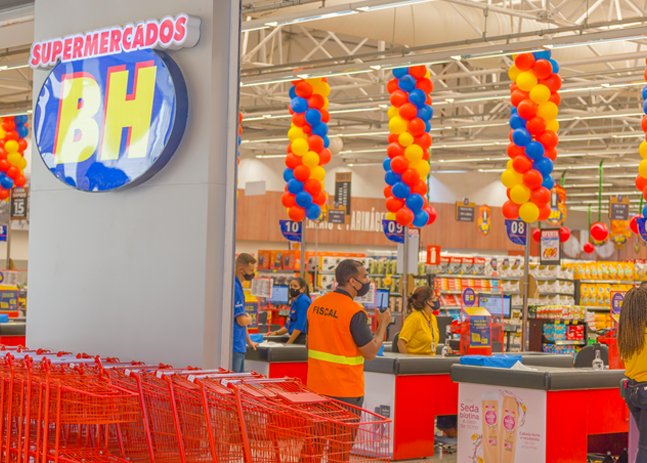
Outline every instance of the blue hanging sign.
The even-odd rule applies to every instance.
[[[6,243],[7,239],[7,226],[5,225],[1,225],[0,228],[0,242],[5,241]]]
[[[393,242],[398,243],[404,243],[406,230],[406,227],[403,226],[392,220],[383,220],[383,228],[386,238]]]
[[[473,289],[471,288],[465,288],[467,289],[463,290],[462,296],[463,306],[466,307],[474,307],[476,304],[476,295]]]
[[[639,234],[643,240],[643,241],[647,241],[647,237],[646,220],[644,217],[639,217],[636,219],[638,227],[639,233]]]
[[[302,241],[302,222],[296,222],[288,220],[280,220],[281,231],[284,237],[289,241],[298,242]]]
[[[611,313],[616,315],[620,315],[622,304],[624,299],[624,295],[623,294],[619,292],[615,292],[612,296],[611,301]]]
[[[508,237],[513,244],[524,246],[526,245],[526,241],[527,225],[524,221],[520,220],[512,220],[506,219],[505,222],[506,228],[506,232]]]

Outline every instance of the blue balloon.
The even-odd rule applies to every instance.
[[[321,215],[321,207],[318,205],[314,203],[307,207],[306,212],[306,217],[311,220],[317,220]]]
[[[391,160],[389,157],[386,157],[383,161],[383,167],[386,172],[390,171],[391,170],[390,166]]]
[[[289,91],[289,96],[292,100],[293,99],[297,97],[296,90],[295,86],[292,86]]]
[[[283,173],[283,177],[285,181],[285,182],[289,182],[290,180],[294,179],[294,173],[293,169],[287,168],[286,168]]]
[[[399,79],[405,76],[406,75],[408,75],[408,68],[395,68],[397,69],[393,69],[392,72],[394,76],[395,77]]]
[[[28,122],[28,116],[26,115],[21,115],[17,116],[14,116],[14,123],[17,125],[23,125]]]
[[[409,75],[405,75],[400,78],[399,77],[398,85],[400,89],[406,92],[410,92],[416,88],[417,82],[415,78],[413,76]]]
[[[403,182],[399,181],[393,185],[392,188],[392,192],[395,197],[400,199],[404,199],[408,197],[410,195],[411,191],[410,187]]]
[[[545,150],[544,146],[539,142],[535,141],[531,141],[525,148],[525,153],[527,157],[534,161],[537,161],[544,157]]]
[[[238,135],[238,145],[240,145],[242,141],[242,139],[241,135]]]
[[[308,109],[308,103],[306,99],[297,96],[291,100],[290,106],[292,110],[296,113],[300,114],[305,113]]]
[[[524,147],[529,144],[532,140],[532,135],[524,128],[514,129],[512,136],[512,139],[515,144],[519,146]]]
[[[385,181],[388,185],[392,186],[401,181],[401,175],[397,174],[391,170],[390,170],[386,172],[385,177]]]
[[[647,217],[646,213],[647,211],[647,206],[646,204],[643,208],[643,209],[642,213],[643,217]]]
[[[542,186],[546,188],[550,191],[554,186],[554,180],[551,175],[545,175],[542,184]]]
[[[647,100],[647,85],[643,88],[642,93],[643,100]]]
[[[320,123],[322,119],[321,113],[319,110],[315,109],[309,109],[306,113],[305,118],[307,123],[311,125],[312,126],[314,126]]]
[[[423,90],[419,89],[414,89],[409,95],[409,101],[413,104],[419,108],[422,108],[425,104],[426,106],[427,96]]]
[[[549,50],[541,50],[543,51],[533,52],[533,54],[536,60],[543,59],[547,59],[547,60],[551,58],[551,51]]]
[[[426,132],[430,132],[431,128],[431,124],[430,121],[424,121],[425,123],[425,130]]]
[[[424,205],[424,199],[419,193],[414,193],[409,195],[406,199],[406,206],[414,212],[414,215],[421,210]]]
[[[295,200],[296,204],[303,208],[308,208],[312,203],[312,196],[309,192],[305,191],[300,191],[296,196]]]
[[[418,109],[417,113],[417,117],[423,120],[424,121],[429,121],[433,116],[433,108],[429,105],[425,104],[424,106]]]
[[[10,178],[5,176],[1,181],[0,179],[0,185],[5,189],[9,189],[13,188],[14,184],[13,180]]]
[[[413,222],[413,225],[416,227],[421,228],[425,226],[429,220],[429,216],[428,212],[424,210],[420,210],[419,212],[415,214]]]
[[[647,113],[647,100],[645,101],[644,101],[643,105],[643,109],[646,115]]]
[[[533,168],[541,173],[545,177],[551,174],[553,170],[554,164],[553,166],[553,161],[546,157],[542,157],[542,158],[533,162]]]
[[[324,148],[328,148],[330,144],[330,141],[328,136],[322,136],[324,143]]]
[[[518,111],[516,107],[512,106],[511,109],[511,115],[518,114]]]
[[[304,187],[304,183],[296,179],[292,179],[287,182],[287,184],[288,192],[295,195],[303,191]]]
[[[548,61],[551,63],[552,67],[553,73],[559,73],[559,64],[554,59],[550,58]]]
[[[312,135],[317,135],[322,137],[327,135],[328,131],[328,126],[326,123],[320,122],[321,123],[312,126],[311,131]]]
[[[509,121],[510,127],[514,129],[518,129],[521,128],[525,129],[527,120],[521,118],[518,114],[514,114],[510,117]]]

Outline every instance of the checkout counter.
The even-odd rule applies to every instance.
[[[373,411],[391,419],[392,448],[390,453],[393,460],[414,459],[429,457],[434,455],[434,439],[435,417],[441,415],[458,415],[458,403],[459,387],[450,376],[450,369],[459,363],[460,356],[417,356],[397,353],[385,352],[383,356],[365,363],[365,397],[364,408]],[[533,352],[514,354],[521,355],[523,364],[527,366],[550,366],[560,368],[573,368],[573,358],[569,355],[546,354]]]
[[[26,320],[23,316],[22,318],[9,318],[8,321],[0,323],[0,345],[9,346],[20,346],[25,347],[26,325]]]
[[[451,380],[458,383],[458,461],[468,461],[473,455],[480,456],[486,451],[493,451],[482,440],[484,421],[493,427],[500,424],[509,436],[509,442],[503,438],[499,441],[507,445],[513,454],[511,461],[577,463],[587,461],[589,436],[628,432],[629,412],[618,392],[618,387],[624,375],[624,370],[600,370],[567,368],[554,368],[547,366],[534,366],[535,371],[528,371],[460,365],[452,365],[451,370]],[[483,413],[488,407],[496,413]]]
[[[307,367],[308,355],[306,345],[296,345],[280,344],[278,345],[265,346],[259,345],[256,350],[248,348],[245,357],[245,363],[246,369],[262,374],[270,378],[282,378],[287,376],[300,379],[303,384],[307,384]],[[274,336],[265,338],[265,340],[275,342],[286,342],[290,336]]]

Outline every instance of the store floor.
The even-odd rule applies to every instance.
[[[440,455],[439,453],[434,456],[428,459],[418,460],[411,460],[411,462],[418,462],[422,463],[425,462],[427,463],[432,462],[455,463],[457,462],[457,457],[456,453],[452,454],[446,454]]]

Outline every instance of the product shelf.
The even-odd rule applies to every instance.
[[[634,280],[585,280],[579,279],[581,280],[573,280],[575,281],[579,281],[580,283],[595,284],[632,284],[641,283]]]
[[[543,343],[547,344],[564,345],[582,345],[582,346],[587,344],[587,340],[568,340],[550,341],[543,339]]]
[[[602,306],[584,306],[587,311],[610,311],[610,307]]]
[[[560,296],[575,297],[574,293],[569,293],[551,292],[541,292],[538,294],[546,296]]]
[[[258,274],[259,273],[264,273],[285,274],[294,274],[299,272],[299,270],[290,270],[274,269],[276,270],[268,269],[257,269]]]
[[[401,274],[395,274],[397,273],[392,274],[388,274],[384,273],[385,274],[370,274],[367,276],[372,277],[384,277],[388,276],[395,277],[400,277],[403,275]]]
[[[436,275],[432,275],[436,278],[449,278],[470,279],[500,279],[500,277],[496,276],[473,275],[457,274],[434,274]]]

